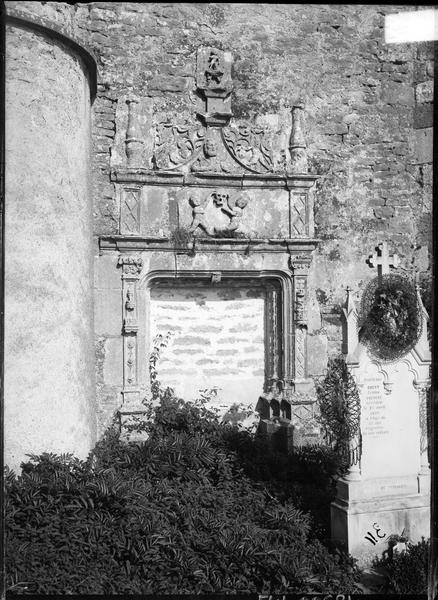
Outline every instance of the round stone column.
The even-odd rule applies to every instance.
[[[47,24],[18,17],[12,11],[6,20],[6,74],[5,273],[5,376],[4,381],[5,463],[16,470],[27,453],[70,452],[84,458],[95,442],[96,431],[94,370],[92,209],[90,202],[90,87],[94,86],[93,58],[74,41],[50,29]]]

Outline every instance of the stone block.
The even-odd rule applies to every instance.
[[[122,290],[121,275],[121,269],[117,266],[118,256],[113,254],[105,254],[100,256],[95,257],[94,273],[95,275],[95,288],[102,290]]]
[[[118,337],[105,339],[103,368],[104,382],[106,386],[121,386],[123,383],[123,345],[122,336]]]
[[[420,104],[430,103],[433,102],[434,83],[433,80],[429,80],[419,84],[415,88],[415,98],[417,103]]]
[[[382,95],[381,97],[382,101],[390,105],[414,106],[414,92],[412,86],[409,84],[395,82],[384,83],[382,87]]]
[[[383,207],[378,207],[374,208],[373,212],[376,218],[380,219],[384,219],[391,218],[394,214],[394,208],[390,206],[381,206]]]
[[[309,358],[309,376],[318,376],[323,373],[327,366],[327,336],[322,333],[312,335],[308,335],[307,342],[307,350]]]
[[[420,104],[415,106],[414,111],[414,129],[420,129],[433,127],[434,118],[433,111],[433,103],[427,103],[425,104]]]
[[[175,76],[156,75],[149,83],[149,91],[174,92],[180,92],[185,91],[188,79],[180,76]]]
[[[95,309],[94,313],[95,333],[98,335],[119,335],[121,332],[123,315],[122,294],[121,290],[109,289],[105,290],[95,290]]]
[[[415,154],[415,163],[420,164],[428,163],[432,163],[433,159],[433,128],[427,128],[423,129],[419,129],[415,130],[415,139],[416,143]]]

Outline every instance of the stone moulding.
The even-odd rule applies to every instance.
[[[272,294],[268,294],[267,317],[268,323],[274,324],[269,334],[270,338],[278,339],[275,361],[266,360],[267,370],[265,381],[265,385],[276,385],[279,381],[284,382],[284,389],[293,390],[294,380],[294,367],[293,352],[294,324],[292,307],[293,299],[293,275],[288,271],[279,269],[275,270],[250,270],[232,269],[220,271],[220,279],[222,283],[226,281],[240,283],[244,280],[252,281],[257,280],[265,284],[268,292],[272,289],[272,281],[278,285],[278,293],[280,297],[280,302],[273,301]],[[175,281],[176,272],[172,270],[152,270],[141,275],[138,284],[140,289],[150,289],[152,283],[158,280],[166,280]],[[180,269],[178,273],[178,279],[211,282],[214,276],[217,280],[218,271],[208,270],[188,270]],[[279,319],[272,319],[272,311],[279,309]]]
[[[131,183],[153,185],[162,185],[206,187],[214,187],[214,186],[243,188],[247,187],[262,188],[277,188],[289,190],[297,188],[310,189],[320,176],[305,174],[296,174],[292,176],[286,176],[275,174],[231,174],[205,173],[193,173],[187,174],[170,171],[154,171],[138,168],[126,168],[112,171],[111,180],[117,183]]]
[[[243,252],[250,246],[252,252],[268,253],[301,252],[312,252],[321,240],[314,238],[282,238],[262,239],[250,238],[246,239],[238,238],[223,238],[197,237],[196,242],[197,248],[205,252]],[[123,251],[153,251],[174,252],[174,246],[169,237],[153,237],[113,235],[100,237],[99,242],[100,252]],[[295,268],[300,268],[308,265],[310,259],[305,256],[302,257],[294,257]]]

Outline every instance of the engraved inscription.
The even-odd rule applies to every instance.
[[[364,381],[364,390],[363,392],[365,400],[363,404],[362,423],[362,431],[363,435],[375,438],[389,434],[388,425],[388,419],[385,399],[383,395],[382,382],[380,378],[366,378]]]

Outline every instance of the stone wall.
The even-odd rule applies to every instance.
[[[6,175],[5,244],[6,258],[5,281],[5,463],[16,469],[27,453],[54,452],[72,452],[81,457],[86,455],[96,439],[94,373],[91,207],[89,194],[90,88],[87,72],[82,60],[68,46],[24,23],[7,25],[6,46]]]
[[[404,268],[428,274],[431,245],[432,149],[432,96],[433,56],[432,43],[386,45],[384,41],[384,15],[417,8],[413,6],[361,5],[289,5],[285,4],[88,2],[67,6],[62,3],[8,2],[24,11],[37,12],[59,21],[93,50],[98,60],[98,91],[92,114],[94,231],[96,255],[98,237],[118,232],[121,200],[109,175],[123,124],[120,120],[126,96],[133,95],[149,104],[154,123],[165,117],[171,120],[194,120],[196,101],[194,96],[197,47],[208,44],[230,51],[234,56],[232,108],[235,117],[276,127],[281,135],[290,127],[290,106],[301,96],[306,106],[306,133],[311,172],[319,175],[315,196],[315,235],[321,239],[310,273],[308,347],[312,375],[322,371],[327,355],[340,351],[340,306],[344,301],[347,284],[359,295],[368,280],[376,274],[364,262],[379,241],[388,241],[390,251],[399,253]],[[119,401],[120,373],[112,368],[120,358],[120,279],[114,281],[111,308],[97,309],[99,324],[96,329],[99,414],[105,424]],[[98,281],[96,294],[105,305],[106,284],[101,288]],[[107,309],[114,316],[111,323],[103,318]],[[107,362],[109,355],[119,358]]]
[[[339,309],[347,283],[359,292],[373,273],[363,262],[378,240],[387,239],[402,258],[405,268],[413,266],[422,271],[429,269],[431,176],[431,116],[433,57],[431,43],[386,45],[384,41],[384,14],[416,8],[407,6],[302,5],[113,3],[99,2],[76,6],[76,17],[81,32],[99,57],[100,83],[94,114],[95,235],[116,231],[118,207],[109,178],[109,154],[116,128],[115,111],[119,96],[130,92],[153,99],[155,113],[189,117],[193,111],[191,92],[194,87],[195,52],[199,44],[215,45],[231,51],[234,57],[232,109],[237,118],[266,118],[282,111],[284,106],[300,96],[305,100],[307,116],[307,137],[313,172],[320,174],[315,207],[316,233],[322,240],[317,255],[319,267],[313,285],[323,319],[323,329],[312,333],[327,336],[334,352],[339,346]]]
[[[312,172],[320,175],[315,198],[315,234],[321,239],[310,278],[310,317],[308,346],[321,370],[325,360],[322,354],[340,352],[340,306],[344,301],[347,284],[359,295],[374,273],[364,262],[378,241],[389,240],[390,250],[399,253],[403,267],[426,273],[429,269],[431,180],[431,92],[433,69],[432,43],[386,45],[384,41],[384,15],[414,8],[406,6],[296,5],[153,3],[142,4],[101,2],[75,6],[78,28],[98,56],[100,80],[93,116],[95,236],[117,232],[120,204],[109,178],[111,153],[120,124],[116,116],[126,95],[133,94],[150,102],[155,123],[163,117],[193,120],[196,55],[198,45],[211,45],[230,50],[234,56],[232,110],[236,118],[285,124],[290,104],[300,96],[305,100],[307,140]]]

